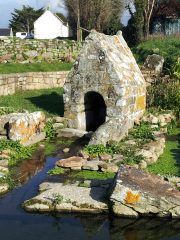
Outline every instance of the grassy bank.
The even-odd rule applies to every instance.
[[[53,116],[55,115],[62,116],[64,111],[63,98],[63,88],[53,88],[51,89],[37,90],[18,92],[13,95],[4,96],[0,96],[0,107],[10,107],[12,110],[17,111],[28,110],[29,112],[38,111],[43,111],[46,115],[47,116]]]
[[[165,59],[165,68],[170,68],[177,60],[180,55],[180,40],[179,36],[173,37],[163,37],[155,39],[151,39],[143,42],[141,43],[137,46],[133,48],[132,49],[133,52],[138,63],[143,64],[147,56],[154,53],[162,55]]]
[[[11,64],[0,64],[0,74],[20,73],[31,72],[45,72],[64,71],[68,71],[71,69],[72,65],[72,63],[53,63],[41,62],[43,63],[19,64],[21,63]]]
[[[164,153],[162,154],[160,158],[155,164],[151,165],[148,167],[148,171],[155,174],[166,175],[172,175],[179,176],[180,178],[180,148],[179,144],[180,144],[179,140],[180,132],[180,128],[176,128],[176,130],[172,134],[168,136]]]

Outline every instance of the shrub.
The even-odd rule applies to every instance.
[[[142,140],[154,140],[153,131],[153,130],[150,125],[150,124],[145,122],[141,122],[141,124],[137,126],[133,127],[135,128],[130,132],[130,136],[131,134],[134,138]]]
[[[179,116],[180,104],[180,81],[178,80],[173,79],[167,80],[162,80],[161,78],[161,80],[154,84],[153,84],[147,88],[147,107],[159,107],[163,109],[173,110],[177,117]]]
[[[173,65],[170,71],[170,75],[173,77],[178,78],[176,79],[180,79],[180,58],[178,58],[177,62]]]

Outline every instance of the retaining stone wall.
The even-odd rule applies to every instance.
[[[43,89],[58,87],[63,87],[65,82],[65,80],[68,74],[68,70],[63,72],[38,72],[10,74],[4,74],[0,75],[0,94],[1,96],[5,95],[9,95],[13,94],[18,91],[24,90]]]
[[[66,62],[71,62],[75,60],[81,48],[81,43],[77,43],[76,41],[68,40],[57,40],[59,39],[49,40],[22,39],[14,38],[7,38],[5,39],[0,39],[0,63],[30,63],[47,61],[50,62],[57,62],[61,61]]]

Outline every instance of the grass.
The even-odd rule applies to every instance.
[[[148,167],[148,171],[155,174],[166,175],[170,175],[179,176],[180,178],[180,151],[178,137],[180,134],[180,128],[176,128],[173,134],[169,136],[169,140],[166,141],[166,145],[165,150],[163,154],[155,164],[151,165]]]
[[[116,173],[101,172],[95,171],[83,170],[79,172],[72,173],[72,176],[75,177],[84,179],[93,180],[104,180],[114,178],[115,174]]]
[[[69,71],[72,67],[72,63],[53,63],[41,62],[43,63],[19,64],[21,63],[11,64],[0,64],[0,74],[21,73],[30,72],[46,72],[63,71]]]
[[[180,55],[180,40],[179,36],[172,36],[170,37],[165,37],[161,38],[153,39],[148,40],[141,43],[136,47],[132,48],[132,50],[138,63],[143,64],[147,56],[154,53],[162,55],[165,59],[165,68],[167,68],[169,69],[177,60]]]
[[[14,109],[16,111],[21,111],[24,109],[29,111],[30,112],[39,111],[43,111],[48,117],[57,115],[58,116],[63,116],[64,112],[63,95],[63,88],[51,88],[53,89],[35,90],[26,91],[18,92],[13,95],[4,96],[0,96],[0,107],[10,107]]]

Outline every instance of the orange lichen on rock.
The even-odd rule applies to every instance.
[[[45,116],[43,112],[36,112],[32,113],[29,113],[19,114],[16,116],[14,116],[10,119],[9,124],[9,138],[12,140],[16,141],[18,140],[22,144],[26,143],[31,137],[35,135],[40,133],[43,129],[45,124]]]
[[[136,108],[137,110],[141,110],[145,109],[146,101],[145,96],[138,96],[136,99]]]
[[[132,192],[128,191],[125,199],[126,204],[131,204],[138,203],[140,200],[140,195],[139,194],[135,194]]]

